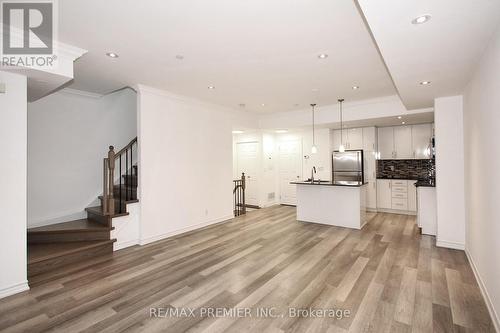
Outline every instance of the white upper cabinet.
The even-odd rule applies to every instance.
[[[379,159],[391,159],[395,158],[394,143],[394,132],[393,127],[379,127],[378,130],[378,149],[380,154]]]
[[[411,126],[394,126],[394,141],[395,159],[413,159],[412,142],[412,133]]]
[[[347,130],[347,144],[346,149],[355,150],[363,149],[363,133],[362,128],[353,128]]]
[[[376,131],[375,127],[364,127],[363,129],[362,127],[363,144],[363,148],[365,152],[371,151],[369,152],[375,151],[377,150],[376,137]]]
[[[428,148],[432,134],[432,124],[420,124],[418,125],[384,127],[378,128],[378,150],[380,154],[380,159],[426,159],[430,158]]]
[[[332,142],[333,144],[331,151],[338,151],[341,143],[340,137],[341,131],[339,130],[333,130],[332,136],[333,138]],[[347,145],[348,137],[348,135],[347,130],[343,130],[342,133],[343,138],[342,142],[344,145],[345,149],[349,149]]]
[[[429,149],[430,141],[432,134],[432,124],[421,124],[417,125],[412,125],[412,142],[413,158],[420,159],[430,159],[430,153]]]

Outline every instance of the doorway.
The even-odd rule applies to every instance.
[[[293,140],[280,143],[278,146],[279,154],[279,176],[280,198],[280,203],[288,205],[296,205],[296,185],[290,184],[290,182],[301,180],[302,174],[302,144],[301,140]]]
[[[259,163],[259,142],[242,142],[236,144],[237,156],[237,174],[240,175],[244,172],[246,177],[245,198],[245,204],[250,206],[259,207],[259,195],[258,197],[259,189],[258,169]]]

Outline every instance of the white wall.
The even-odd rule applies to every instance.
[[[232,162],[232,129],[237,125],[245,122],[249,119],[238,111],[221,107],[174,95],[167,92],[143,86],[138,86],[139,144],[139,197],[141,204],[141,245],[208,224],[231,218],[233,214],[232,181],[233,177]]]
[[[500,212],[499,208],[500,196],[500,98],[500,27],[491,41],[482,58],[478,67],[466,89],[464,96],[464,125],[465,147],[466,213],[466,251],[479,279],[498,330],[500,332],[500,261],[498,257],[500,250]]]
[[[107,156],[108,146],[113,145],[118,151],[137,135],[136,94],[132,89],[125,89],[103,97],[64,90],[41,99],[28,105],[28,226],[35,226],[51,224],[85,217],[84,208],[98,203],[97,198],[102,192],[102,159]]]
[[[27,222],[26,212],[27,158],[27,80],[25,76],[3,72],[0,72],[0,83],[4,83],[6,87],[6,93],[0,93],[0,137],[2,156],[2,161],[0,165],[0,208],[2,212],[0,220],[0,298],[28,289],[27,278],[26,226]]]
[[[436,187],[437,209],[437,245],[457,249],[465,249],[465,218],[464,169],[464,148],[463,125],[463,100],[462,96],[453,96],[435,99],[435,128],[436,150]]]

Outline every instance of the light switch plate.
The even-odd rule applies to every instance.
[[[0,93],[2,93],[2,94],[6,92],[6,87],[5,83],[0,83]]]

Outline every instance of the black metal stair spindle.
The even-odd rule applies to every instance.
[[[133,183],[133,160],[132,149],[133,145],[131,145],[130,148],[130,157],[131,165],[130,188],[130,194],[129,199],[132,200],[133,193],[132,189]]]
[[[119,203],[120,210],[119,208],[120,213],[124,212],[122,210],[122,157],[120,154],[119,159],[119,168],[120,170],[119,175],[120,179],[119,186],[119,198],[120,204]]]
[[[126,158],[126,179],[125,196],[125,200],[126,202],[128,200],[127,195],[128,197],[128,192],[127,187],[129,186],[128,179],[129,181],[128,176],[128,153],[127,155],[128,148],[125,152]]]

